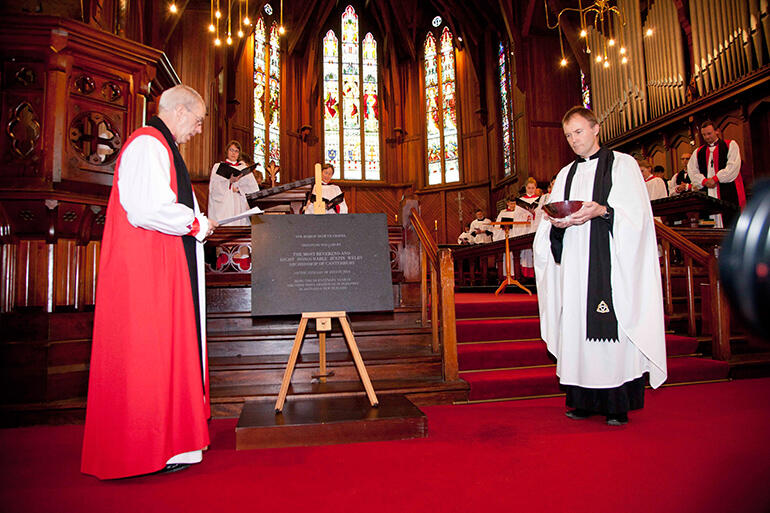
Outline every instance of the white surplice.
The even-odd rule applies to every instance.
[[[649,178],[644,179],[644,181],[649,198],[650,201],[668,197],[666,182],[661,178],[652,174]]]
[[[322,196],[326,201],[331,200],[342,194],[342,190],[338,185],[330,183],[322,183]],[[339,211],[338,213],[335,207],[327,209],[322,214],[348,214],[348,207],[344,198],[339,205]],[[314,210],[312,202],[305,209],[304,214],[310,215],[314,214]]]
[[[230,180],[216,173],[219,163],[215,163],[212,169],[209,187],[208,216],[215,221],[228,218],[242,213],[250,209],[245,195],[258,191],[259,187],[253,173],[248,173],[232,185]],[[249,226],[251,221],[247,218],[231,222],[229,226]],[[234,163],[226,160],[229,165],[240,170],[247,166],[242,162]]]
[[[614,220],[610,240],[612,299],[618,323],[619,342],[589,341],[586,336],[586,322],[590,229],[591,221],[565,229],[561,264],[556,264],[551,251],[550,235],[552,224],[546,220],[538,227],[533,247],[542,339],[546,341],[548,349],[557,359],[557,374],[562,384],[601,389],[617,387],[650,372],[650,384],[656,388],[664,382],[667,374],[661,278],[651,206],[638,165],[632,157],[615,151],[611,188],[608,199],[609,206],[614,209]],[[594,179],[598,158],[579,164],[572,182],[570,200],[592,200]],[[552,202],[564,199],[565,182],[571,163],[559,172],[550,198]]]
[[[487,234],[486,231],[492,232],[493,225],[489,224],[491,221],[487,218],[481,219],[483,220],[475,219],[470,223],[470,230],[471,234],[476,233],[474,240],[476,244],[492,242],[492,236]]]
[[[735,181],[739,177],[741,166],[741,159],[739,147],[735,140],[731,140],[728,146],[727,160],[725,167],[714,172],[715,170],[714,156],[717,144],[706,145],[699,149],[701,151],[707,151],[706,161],[708,166],[704,175],[699,168],[698,159],[698,151],[694,151],[688,162],[687,169],[688,175],[692,183],[692,190],[698,190],[705,187],[702,183],[707,179],[715,176],[719,183],[727,183]],[[714,227],[719,228],[724,228],[723,218],[721,214],[715,214],[711,216],[715,223]],[[707,194],[714,198],[719,198],[718,184],[716,187],[706,188]]]

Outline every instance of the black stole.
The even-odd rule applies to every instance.
[[[614,218],[612,214],[609,220],[598,217],[591,220],[590,232],[589,267],[586,315],[587,327],[586,335],[589,340],[618,342],[618,325],[612,300],[610,240]],[[614,153],[610,150],[603,148],[590,158],[598,158],[593,187],[592,200],[602,205],[607,205],[607,201],[612,185],[612,168],[614,161]],[[550,236],[552,254],[556,263],[561,263],[563,248],[563,240],[566,229],[552,226]],[[565,182],[564,199],[569,200],[572,182],[578,166],[585,159],[576,159],[570,169]]]
[[[172,135],[163,121],[157,116],[149,120],[148,125],[160,131],[172,151],[177,184],[177,201],[194,210],[193,192],[189,172]],[[204,383],[204,394],[205,388],[202,348],[201,343],[201,327],[197,264],[196,246],[198,241],[192,235],[182,235],[182,240],[188,267],[191,285],[192,298],[195,311],[196,326],[198,335],[197,351],[199,355],[202,383]]]
[[[708,146],[706,145],[700,147],[697,152],[697,161],[700,172],[707,178],[715,176],[717,171],[724,168],[727,163],[727,156],[729,148],[726,142],[719,138],[715,147],[716,154],[714,157],[715,169],[708,169]],[[735,181],[725,183],[719,182],[717,186],[719,189],[719,199],[732,203],[737,206],[741,205]]]
[[[688,184],[692,184],[686,169],[682,169],[684,170],[679,171],[676,175],[675,181],[676,185]]]

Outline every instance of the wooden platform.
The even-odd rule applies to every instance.
[[[366,397],[288,398],[282,413],[275,414],[274,403],[260,402],[246,402],[236,428],[236,450],[300,446],[328,445],[344,443],[421,438],[427,437],[427,417],[403,395],[381,397],[378,408],[371,407]]]

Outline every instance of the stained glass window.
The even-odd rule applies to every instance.
[[[261,164],[260,169],[265,170],[270,161],[274,161],[276,165],[280,165],[280,59],[278,25],[273,21],[269,29],[269,38],[263,17],[259,16],[256,20],[253,38],[254,50],[254,117],[253,132],[254,162]],[[281,179],[277,174],[276,179]]]
[[[498,57],[499,87],[501,110],[501,121],[503,164],[504,175],[506,176],[515,171],[515,159],[514,134],[513,125],[510,80],[509,76],[506,47],[501,41],[498,50]]]
[[[581,69],[581,87],[582,103],[585,108],[591,109],[590,89],[587,83],[585,75]]]
[[[341,42],[333,30],[329,30],[323,39],[323,81],[324,141],[325,161],[335,165],[334,177],[349,180],[380,180],[379,108],[377,56],[377,43],[372,34],[368,33],[359,42],[359,20],[354,8],[349,4],[341,16]]]
[[[426,140],[428,171],[428,186],[460,181],[460,173],[456,103],[456,84],[453,36],[446,26],[441,33],[438,49],[434,35],[429,32],[426,38],[424,48],[426,121]]]

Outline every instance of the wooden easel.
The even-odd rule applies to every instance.
[[[326,377],[333,374],[326,371],[326,332],[331,331],[331,321],[334,317],[339,320],[347,344],[372,408],[378,406],[378,401],[353,335],[346,312],[342,311],[328,311],[326,312],[317,312],[303,313],[300,322],[284,375],[275,408],[277,414],[282,411],[292,376],[302,343],[309,319],[316,319],[316,329],[319,335],[319,358],[320,368],[319,379],[325,383]]]
[[[499,295],[509,285],[515,285],[522,289],[530,295],[533,293],[518,281],[512,277],[511,268],[512,260],[509,247],[509,233],[511,226],[518,225],[529,225],[531,221],[509,221],[507,222],[492,222],[488,224],[502,226],[505,233],[505,249],[506,275],[494,295]]]

